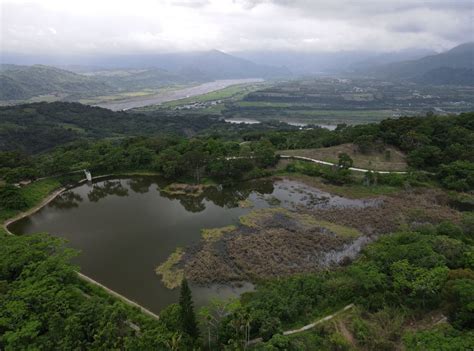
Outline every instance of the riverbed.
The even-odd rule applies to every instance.
[[[106,108],[115,111],[125,110],[152,105],[158,105],[167,102],[191,97],[205,94],[223,89],[233,85],[254,83],[263,81],[262,79],[254,78],[249,79],[238,79],[216,80],[211,82],[207,82],[199,85],[175,90],[171,90],[151,95],[117,101],[101,103],[94,106]]]

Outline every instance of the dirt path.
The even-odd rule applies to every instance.
[[[337,323],[337,327],[339,331],[350,344],[354,347],[356,346],[356,343],[352,334],[347,328],[344,322],[342,321],[340,321]]]
[[[330,315],[324,317],[310,324],[304,326],[298,329],[288,330],[283,332],[282,334],[285,335],[290,335],[306,331],[313,328],[318,325],[332,319],[338,315],[354,307],[354,304],[349,304],[340,310]],[[263,341],[262,338],[257,338],[249,341],[249,345],[258,343]]]

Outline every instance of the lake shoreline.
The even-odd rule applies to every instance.
[[[18,235],[10,231],[8,227],[18,221],[26,217],[33,215],[66,191],[88,181],[86,179],[82,179],[75,184],[67,187],[62,187],[54,191],[41,201],[41,203],[26,211],[22,212],[11,218],[3,222],[3,227],[7,235],[16,236]],[[102,284],[90,277],[79,271],[75,271],[80,279],[86,282],[102,288],[105,292],[127,304],[132,307],[139,309],[142,312],[153,318],[158,320],[159,316],[143,306]],[[114,176],[112,175],[101,176],[93,177],[92,180],[96,180],[107,177]]]
[[[124,172],[93,177],[94,186],[85,186],[86,180],[82,179],[69,186],[56,189],[35,206],[7,220],[4,225],[9,226],[35,213],[72,188],[78,187],[63,198],[32,220],[33,225],[20,222],[17,229],[7,229],[8,234],[21,233],[26,234],[44,231],[69,240],[72,246],[83,251],[82,260],[79,265],[90,282],[114,292],[130,305],[158,312],[173,301],[173,294],[158,290],[157,284],[149,273],[156,277],[154,268],[166,261],[170,251],[184,245],[185,251],[180,260],[169,269],[172,276],[181,269],[200,296],[196,296],[204,305],[213,292],[226,295],[239,294],[268,278],[313,272],[335,266],[355,258],[362,247],[380,235],[393,231],[398,224],[396,214],[410,215],[411,206],[430,215],[429,223],[444,219],[455,219],[456,215],[440,203],[437,209],[423,204],[432,203],[440,194],[421,189],[384,196],[372,194],[371,198],[351,199],[292,176],[275,175],[258,180],[250,180],[230,188],[208,187],[198,196],[162,192],[162,184],[155,172]],[[131,243],[130,230],[126,224],[128,213],[132,213],[136,224],[143,224],[133,229],[136,244]],[[133,252],[140,252],[139,256],[131,254],[123,267],[112,257],[121,257],[125,247]],[[100,269],[94,257],[99,257],[101,265],[114,267],[122,278]],[[100,209],[108,208],[106,203],[118,205],[112,213],[114,220],[104,215]],[[101,220],[84,225],[84,219],[95,216]],[[142,283],[142,293],[127,288]],[[243,200],[250,200],[254,206],[240,206]],[[162,212],[164,208],[175,208],[181,211]],[[230,227],[237,219],[237,223],[228,232],[221,229]],[[162,202],[150,202],[146,200],[163,198]],[[70,229],[76,221],[79,226],[76,231]],[[150,301],[150,296],[159,297],[159,302]],[[206,215],[218,219],[205,222]],[[180,240],[172,239],[175,235],[183,235]],[[118,208],[124,208],[124,214],[117,213]],[[300,257],[313,257],[310,262]],[[125,271],[129,277],[122,282]],[[97,202],[109,197],[97,207]],[[79,206],[82,212],[72,212]],[[130,203],[130,210],[123,207]],[[189,220],[198,216],[203,219]]]

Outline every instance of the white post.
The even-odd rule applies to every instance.
[[[84,171],[86,178],[88,182],[92,181],[92,179],[91,172],[85,169],[84,170]]]

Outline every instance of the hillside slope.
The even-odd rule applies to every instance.
[[[54,67],[41,65],[26,66],[10,65],[2,65],[0,72],[0,100],[25,100],[40,95],[56,94],[65,96],[73,94],[78,95],[88,95],[92,92],[105,92],[113,89],[110,85],[93,77],[89,77]]]
[[[465,84],[466,80],[461,73],[464,70],[470,70],[474,69],[474,43],[465,43],[454,48],[446,52],[435,55],[427,56],[417,60],[405,61],[379,66],[371,69],[367,72],[379,78],[390,79],[397,79],[420,80],[427,82],[431,81],[431,76],[433,76],[433,83],[440,84]],[[447,75],[448,69],[450,71]]]
[[[123,112],[114,112],[107,109],[74,103],[60,102],[46,103],[45,102],[12,106],[0,107],[0,151],[17,150],[27,153],[39,153],[70,142],[82,139],[96,139],[114,137],[156,135],[171,133],[178,135],[192,135],[213,125],[225,125],[225,121],[219,121],[217,117],[201,116],[182,116],[178,119],[173,116],[135,114],[132,116]]]

